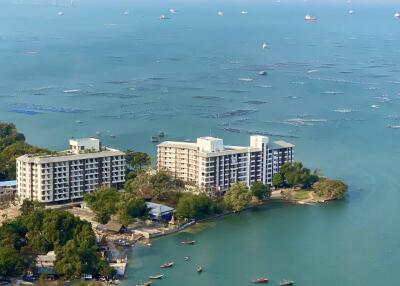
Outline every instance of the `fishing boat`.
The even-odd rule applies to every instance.
[[[59,12],[58,13],[59,16],[63,16],[64,14],[65,13],[61,11]]]
[[[129,15],[129,11],[124,11],[123,14],[125,15]]]
[[[400,12],[396,12],[394,15],[394,17],[400,19]]]
[[[159,142],[159,137],[157,136],[151,136],[151,141],[152,143],[156,143]]]
[[[203,268],[200,266],[199,265],[196,269],[196,270],[198,273],[202,273],[203,272]]]
[[[168,16],[162,15],[158,18],[161,20],[166,20],[170,18],[166,17]]]
[[[149,279],[158,280],[158,279],[162,279],[164,275],[162,274],[158,275],[155,275],[149,276]]]
[[[248,13],[249,12],[244,10],[242,11],[241,12],[242,15],[247,15]]]
[[[188,257],[184,257],[185,262],[186,261],[189,261],[190,258]]]
[[[267,72],[264,70],[261,71],[257,74],[262,75],[267,75]]]
[[[157,137],[165,137],[165,132],[163,131],[158,131],[157,135],[159,136]]]
[[[172,8],[168,10],[170,11],[169,12],[173,14],[176,14],[177,13],[176,9]]]
[[[269,282],[268,278],[257,278],[253,280],[252,283],[256,283],[259,284],[264,283],[264,284]]]
[[[196,241],[194,240],[189,240],[185,241],[182,241],[181,244],[187,245],[191,245],[195,244]]]
[[[218,14],[218,16],[224,16],[224,13],[221,11],[219,11]]]
[[[168,262],[163,264],[159,267],[162,268],[169,268],[173,267],[174,263],[175,262]]]
[[[262,45],[262,49],[264,49],[268,48],[267,42],[266,44],[265,41]]]
[[[294,282],[293,281],[283,280],[278,284],[281,286],[290,286],[294,285]]]

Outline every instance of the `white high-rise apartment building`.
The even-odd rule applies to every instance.
[[[211,193],[216,192],[223,192],[227,191],[232,183],[243,182],[250,186],[257,181],[263,182],[265,184],[272,185],[272,178],[275,173],[279,172],[280,167],[284,164],[293,162],[293,151],[294,145],[283,141],[277,141],[270,143],[268,137],[264,136],[255,135],[250,137],[250,146],[229,146],[223,145],[223,140],[218,138],[210,137],[202,137],[198,138],[196,143],[166,141],[158,145],[158,154],[157,159],[158,165],[158,169],[166,169],[172,172],[175,177],[192,184],[196,186],[201,190]]]
[[[32,155],[28,154],[17,158],[17,164],[16,168],[17,178],[17,195],[20,201],[27,200],[35,200],[44,203],[65,203],[82,200],[84,193],[95,191],[99,186],[121,187],[125,180],[125,154],[119,150],[108,148],[103,148],[99,140],[94,138],[82,138],[69,140],[69,150],[47,155]]]

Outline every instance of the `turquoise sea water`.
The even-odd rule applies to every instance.
[[[346,201],[317,206],[269,206],[263,209],[224,218],[193,234],[181,234],[156,240],[151,248],[135,248],[131,255],[126,285],[132,285],[151,274],[166,272],[168,277],[154,285],[245,285],[256,276],[268,276],[276,283],[282,278],[293,279],[300,285],[397,285],[396,273],[400,260],[400,181],[398,169],[400,129],[387,127],[400,125],[400,37],[400,22],[392,17],[399,8],[392,5],[277,3],[270,1],[222,2],[190,1],[73,1],[58,2],[39,0],[0,2],[0,120],[15,122],[31,143],[52,148],[66,148],[68,137],[89,136],[100,130],[102,139],[107,145],[123,148],[133,148],[155,154],[155,148],[149,141],[150,136],[163,129],[169,139],[187,139],[210,134],[223,137],[228,144],[247,144],[249,133],[257,131],[271,134],[272,139],[284,139],[296,144],[296,158],[312,168],[321,168],[326,175],[345,180],[351,188]],[[174,269],[160,272],[159,265],[168,260],[176,260]],[[187,238],[198,240],[194,247],[182,247],[178,242]],[[302,18],[308,13],[320,18],[315,24],[305,23]],[[206,268],[199,276],[194,269],[198,263]],[[157,18],[163,13],[172,19],[161,21]],[[176,8],[178,13],[170,16],[168,8]],[[268,76],[258,76],[259,70],[267,70]],[[191,256],[192,262],[183,262],[183,256]],[[269,44],[270,49],[261,49],[263,41]],[[352,16],[347,13],[349,9],[356,11]],[[216,16],[221,9],[225,17]],[[248,10],[247,16],[239,13],[243,10]]]

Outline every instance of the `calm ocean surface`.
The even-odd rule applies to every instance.
[[[132,285],[152,274],[166,273],[168,277],[154,285],[248,285],[250,280],[259,276],[271,277],[273,286],[282,278],[293,279],[297,285],[398,285],[397,273],[400,262],[400,192],[399,151],[400,129],[390,127],[400,126],[400,21],[393,18],[396,7],[385,5],[336,4],[332,5],[274,3],[270,1],[217,2],[171,1],[76,1],[72,7],[68,1],[22,0],[2,0],[0,6],[0,120],[15,122],[31,143],[56,149],[65,148],[70,136],[93,136],[98,130],[105,144],[121,148],[132,148],[155,154],[155,147],[148,139],[159,130],[165,131],[168,139],[182,140],[210,134],[223,137],[227,144],[248,144],[249,133],[260,132],[297,144],[296,158],[312,168],[321,168],[326,175],[346,181],[351,189],[345,201],[318,206],[271,206],[222,219],[186,233],[155,240],[152,248],[135,248],[131,255],[126,285]],[[177,263],[172,270],[160,271],[159,264],[172,259]],[[303,16],[309,13],[320,19],[313,24],[303,22]],[[190,238],[199,241],[195,246],[182,246],[178,242]],[[194,271],[197,264],[204,265],[204,273],[199,275]],[[157,18],[163,13],[172,19],[161,21]],[[268,76],[258,76],[259,70],[267,70]],[[177,8],[175,16],[168,13],[168,8]],[[263,41],[269,44],[270,49],[261,49]],[[191,262],[183,262],[183,256],[191,256]],[[242,10],[248,10],[248,15],[240,15]],[[221,9],[225,17],[216,16]],[[356,12],[349,16],[349,8]]]

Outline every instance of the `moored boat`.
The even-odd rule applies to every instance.
[[[169,268],[173,267],[174,263],[175,262],[168,262],[163,264],[159,267],[162,268]]]
[[[190,240],[186,241],[182,241],[181,244],[187,245],[191,245],[195,244],[196,241],[194,240]]]
[[[267,75],[267,72],[264,70],[263,70],[259,72],[259,75]]]
[[[158,275],[153,275],[149,276],[149,279],[157,280],[155,279],[159,280],[157,279],[162,279],[164,275],[162,274]]]
[[[199,265],[196,269],[196,270],[198,273],[202,273],[203,272],[203,268],[200,266]]]
[[[154,143],[158,143],[159,141],[159,137],[157,136],[151,136],[151,142]]]
[[[153,283],[150,281],[146,281],[144,282],[140,282],[142,283],[135,285],[138,286],[149,286]]]
[[[268,278],[264,278],[264,277],[262,278],[257,278],[252,281],[252,283],[256,283],[259,284],[264,283],[264,284],[269,282]]]

